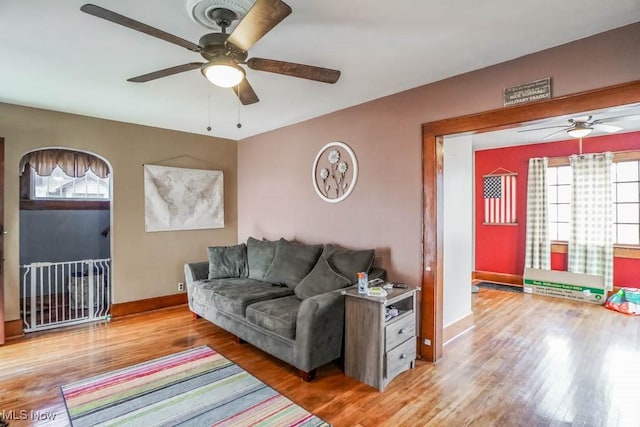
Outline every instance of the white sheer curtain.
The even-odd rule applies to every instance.
[[[613,154],[609,152],[594,154],[576,155],[570,156],[570,161],[572,172],[571,226],[568,251],[569,251],[568,270],[572,272],[599,275],[603,275],[608,289],[612,289],[613,277],[613,215],[612,192],[612,177],[611,173]]]
[[[550,255],[551,251],[550,247],[549,230],[547,186],[547,178],[548,158],[531,158],[529,162],[527,188],[527,205],[526,240],[525,267],[543,269],[550,269]]]

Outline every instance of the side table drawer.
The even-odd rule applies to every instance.
[[[415,337],[415,317],[413,314],[390,324],[385,327],[385,347],[386,351],[391,350],[408,339],[414,337]]]
[[[386,368],[385,377],[387,382],[389,381],[402,372],[411,368],[412,368],[416,357],[416,343],[415,339],[408,339],[408,340],[386,354]]]

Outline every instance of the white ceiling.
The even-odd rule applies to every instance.
[[[196,70],[145,83],[128,83],[127,78],[172,66],[201,60],[199,55],[177,46],[80,12],[84,0],[0,0],[0,101],[195,133],[206,134],[237,140],[431,82],[501,62],[638,21],[640,17],[640,2],[636,0],[542,0],[534,1],[492,0],[477,1],[397,0],[392,2],[375,0],[286,0],[294,12],[254,46],[248,55],[341,69],[343,75],[334,86],[247,69],[247,75],[261,102],[239,108],[239,103],[231,90],[214,87]],[[207,30],[189,19],[185,0],[91,0],[96,4],[196,43]],[[235,127],[239,116],[243,128]],[[206,132],[209,121],[214,131]]]

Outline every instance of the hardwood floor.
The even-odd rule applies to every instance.
[[[638,426],[640,371],[640,318],[629,317],[597,306],[544,297],[482,289],[473,296],[476,327],[455,339],[444,348],[444,358],[436,364],[418,361],[416,368],[400,375],[381,393],[344,375],[335,363],[319,368],[316,380],[310,383],[301,382],[294,369],[247,344],[237,344],[231,335],[202,319],[193,319],[186,306],[178,307],[65,330],[31,334],[24,338],[9,341],[0,348],[0,411],[26,411],[27,416],[55,414],[55,421],[11,421],[9,425],[67,425],[68,421],[59,388],[63,384],[200,345],[209,345],[297,403],[336,426]]]

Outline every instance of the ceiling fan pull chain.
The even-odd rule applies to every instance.
[[[206,129],[210,132],[212,130],[211,123],[211,97],[212,96],[208,95],[208,125]]]
[[[238,112],[237,127],[239,130],[242,126],[241,121],[241,108],[242,104],[240,99],[238,96]],[[240,91],[240,83],[238,83],[237,88],[237,92],[239,95]]]

